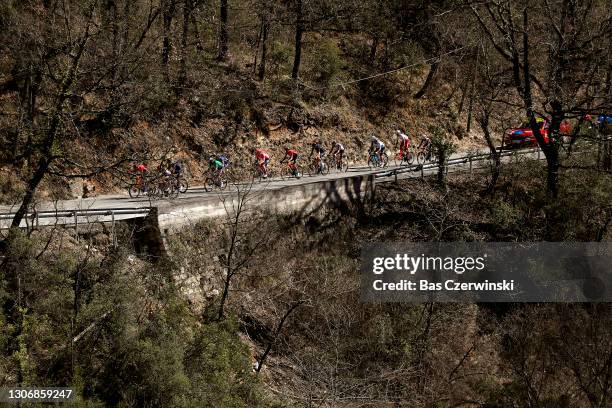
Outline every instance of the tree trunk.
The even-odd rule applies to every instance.
[[[195,39],[196,43],[196,50],[201,51],[205,50],[204,49],[198,28],[197,22],[194,13],[190,13],[191,17],[191,22],[193,29]]]
[[[430,69],[427,77],[422,87],[421,88],[414,96],[415,99],[419,99],[423,97],[429,89],[433,82],[433,80],[437,71],[439,67],[439,61],[437,60],[430,65]]]
[[[116,1],[112,0],[114,1],[109,1],[108,5],[110,9],[110,13],[112,36],[112,58],[113,60],[112,64],[111,71],[112,82],[113,88],[118,75],[117,66],[119,65],[118,61],[120,52],[120,36],[118,22],[118,13]]]
[[[501,165],[500,155],[496,148],[494,143],[490,132],[489,121],[489,113],[483,113],[478,120],[478,122],[482,130],[493,161],[493,165],[491,179],[485,191],[486,194],[493,194],[495,191],[497,182],[499,178],[500,173]]]
[[[374,64],[374,63],[376,59],[377,51],[379,43],[379,39],[378,37],[374,37],[372,41],[372,42],[369,55],[369,60],[370,64]]]
[[[474,93],[475,82],[473,79],[470,84],[469,100],[468,105],[467,121],[466,126],[466,131],[468,135],[471,130],[472,118],[473,111]]]
[[[24,106],[24,120],[17,131],[14,149],[15,159],[19,157],[19,146],[20,134],[25,131],[27,138],[25,144],[25,148],[21,156],[21,164],[25,158],[28,162],[33,150],[32,136],[35,126],[35,116],[37,99],[42,78],[42,71],[41,67],[45,65],[45,61],[40,61],[39,65],[35,67],[30,63],[29,68],[29,72],[25,80],[25,85],[21,94],[21,105]]]
[[[552,198],[556,198],[558,195],[558,183],[559,169],[560,165],[558,157],[558,152],[556,149],[552,149],[554,153],[550,153],[546,156],[547,162],[547,189],[549,194]]]
[[[523,11],[523,78],[524,82],[523,91],[523,98],[527,116],[530,122],[530,127],[535,137],[547,160],[547,193],[549,197],[556,198],[558,193],[558,186],[557,188],[559,166],[558,149],[554,143],[549,139],[548,144],[544,139],[537,121],[533,105],[533,99],[532,95],[529,56],[528,11],[526,7]],[[517,65],[514,68],[515,73],[521,69]],[[520,85],[518,86],[519,92],[521,91]],[[518,64],[517,60],[514,64]]]
[[[258,77],[260,81],[264,80],[266,67],[267,49],[267,42],[269,27],[269,21],[263,21],[262,30],[262,45],[261,58],[260,63],[258,69]]]
[[[163,16],[163,27],[162,54],[161,58],[162,62],[162,71],[165,82],[168,84],[170,83],[169,66],[169,59],[172,45],[170,37],[171,24],[174,16],[175,0],[171,0],[164,5]]]
[[[69,91],[76,77],[78,65],[89,37],[89,22],[83,37],[79,43],[75,56],[73,57],[71,65],[66,74],[56,98],[56,102],[54,108],[42,147],[41,155],[34,173],[28,184],[20,206],[15,214],[11,223],[11,229],[19,227],[21,222],[26,215],[29,207],[34,197],[35,191],[46,174],[54,158],[52,152],[60,122],[60,118],[64,103],[69,95]]]
[[[186,64],[187,56],[187,47],[189,28],[189,24],[191,11],[193,7],[190,0],[184,0],[183,7],[183,16],[182,27],[181,42],[180,63],[179,76],[177,86],[177,91],[180,93],[182,89],[186,84],[187,78],[187,68]]]
[[[602,149],[601,162],[601,169],[607,171],[612,171],[612,142],[608,136],[603,142]]]
[[[302,11],[302,0],[296,0],[296,17],[295,38],[295,42],[294,46],[295,50],[294,57],[294,61],[292,71],[292,79],[297,80],[299,75],[299,71],[301,60],[302,36],[303,36],[304,26]]]
[[[461,115],[462,114],[466,96],[468,94],[469,90],[469,85],[470,84],[466,83],[465,84],[462,88],[462,93],[459,106],[458,109],[457,115],[457,119],[458,121]]]
[[[217,320],[219,321],[223,320],[224,316],[224,308],[229,294],[229,290],[233,273],[231,273],[229,269],[228,270],[224,284],[223,292],[221,297],[217,315]]]
[[[229,39],[228,28],[228,0],[220,0],[220,16],[219,39],[219,52],[217,58],[220,61],[226,61],[228,54],[228,43]]]
[[[305,302],[301,301],[298,301],[291,306],[284,314],[279,322],[275,331],[272,339],[266,348],[264,352],[260,358],[257,365],[256,372],[259,373],[268,355],[276,341],[288,316],[299,306]]]
[[[445,182],[447,154],[446,150],[442,148],[438,148],[438,165],[437,180],[438,184],[442,187],[445,187]]]
[[[129,38],[130,25],[131,1],[125,1],[124,6],[123,14],[122,41],[121,45],[123,49],[127,51],[128,44]]]

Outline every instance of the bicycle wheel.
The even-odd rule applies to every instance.
[[[186,193],[189,187],[188,181],[182,178],[179,181],[179,192],[184,194],[185,193]]]
[[[257,169],[255,169],[253,173],[253,182],[260,182],[262,180],[262,176],[261,172]]]
[[[262,174],[261,176],[261,180],[264,181],[270,181],[276,174],[274,170],[270,168],[268,168],[266,172],[266,174]]]
[[[150,186],[147,192],[148,197],[153,200],[161,198],[163,196],[163,192],[159,185],[153,185],[151,186]]]
[[[313,163],[308,166],[308,175],[312,177],[317,175],[318,171],[318,166],[315,164]]]
[[[218,184],[217,184],[220,189],[220,190],[224,190],[227,188],[228,182],[224,177],[219,177],[218,180]]]
[[[389,158],[386,152],[384,153],[383,153],[381,157],[381,161],[380,166],[382,167],[386,167],[388,164]]]
[[[282,180],[286,180],[291,178],[292,174],[291,169],[288,167],[283,167],[280,172],[280,176]]]
[[[168,183],[168,197],[171,198],[178,198],[178,197],[180,193],[180,185],[178,181],[179,180],[173,179],[172,181]]]
[[[414,161],[414,154],[411,152],[407,152],[404,157],[404,160],[407,166],[412,165],[412,164]]]
[[[296,171],[294,173],[294,170],[288,166],[287,166],[282,169],[281,174],[281,178],[284,180],[288,180],[294,177],[299,178],[300,176],[299,171],[299,167],[296,167]]]
[[[209,176],[207,176],[204,183],[204,190],[207,192],[212,192],[215,184],[213,178]]]
[[[342,160],[340,163],[340,171],[343,172],[347,172],[349,167],[348,161]]]
[[[320,170],[321,174],[325,175],[329,174],[330,170],[329,167],[325,161],[321,161],[320,166]]]
[[[141,189],[137,184],[133,184],[128,187],[129,196],[132,198],[138,198],[140,195],[142,190]]]
[[[424,164],[425,162],[425,153],[423,152],[419,152],[416,157],[418,165],[419,164]]]

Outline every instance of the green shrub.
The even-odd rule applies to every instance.
[[[293,54],[293,50],[290,46],[283,43],[279,41],[274,41],[271,45],[269,50],[267,62],[267,68],[269,72],[273,75],[279,75],[288,65],[290,61]]]
[[[344,63],[340,55],[340,51],[337,45],[332,40],[324,40],[316,43],[315,47],[311,52],[311,62],[312,66],[311,71],[314,78],[318,81],[326,84],[338,75]]]
[[[186,370],[192,382],[191,397],[194,401],[199,401],[200,406],[239,407],[259,405],[261,399],[256,389],[258,378],[252,372],[248,348],[242,343],[236,334],[238,328],[236,321],[230,319],[226,321],[210,323],[203,326],[188,350],[186,354],[185,364]]]

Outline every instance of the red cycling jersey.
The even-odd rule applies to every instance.
[[[255,151],[255,155],[258,160],[263,161],[268,160],[270,157],[267,152],[264,151],[260,149],[258,149]]]
[[[293,157],[298,155],[298,152],[295,150],[291,149],[286,151],[286,155],[289,157]]]
[[[147,171],[147,169],[145,165],[143,164],[141,164],[137,166],[136,169],[138,172],[143,173]]]

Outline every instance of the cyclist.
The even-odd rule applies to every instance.
[[[157,182],[159,186],[162,189],[164,196],[168,196],[172,185],[173,173],[173,163],[168,157],[167,159],[163,159],[157,167],[158,178]]]
[[[268,153],[262,149],[256,148],[255,150],[254,148],[255,155],[259,168],[262,173],[264,178],[268,178],[268,171],[267,167],[270,161],[270,157]]]
[[[213,156],[210,156],[208,161],[209,169],[214,177],[216,177],[220,175],[223,168],[224,167],[222,162],[217,158]]]
[[[157,167],[157,171],[159,175],[164,176],[169,176],[172,174],[171,169],[171,160],[169,159],[163,159]]]
[[[399,140],[400,157],[402,157],[403,158],[405,153],[409,150],[411,142],[410,137],[399,129],[395,131]]]
[[[145,164],[143,163],[139,163],[141,164],[134,165],[133,170],[136,173],[140,173],[141,177],[142,176],[148,172],[148,170]]]
[[[183,166],[180,161],[176,160],[174,160],[170,165],[169,169],[170,171],[177,179],[181,177],[183,170]]]
[[[423,151],[426,155],[426,160],[430,160],[431,156],[431,140],[426,134],[422,134],[422,138],[419,144],[417,149]]]
[[[385,150],[385,146],[383,142],[380,139],[373,135],[371,138],[371,142],[370,151],[375,153],[378,157],[380,161]]]
[[[296,163],[299,156],[297,150],[289,148],[290,147],[285,146],[284,148],[285,152],[285,156],[283,158],[280,162],[282,164],[286,160],[288,160],[288,164],[289,166],[292,170],[292,174],[297,177],[297,170]]]
[[[338,169],[340,165],[341,165],[345,150],[344,146],[341,143],[334,141],[332,143],[332,148],[330,152],[338,166]]]
[[[134,164],[133,169],[136,184],[141,190],[146,191],[145,179],[145,175],[148,173],[148,169],[144,163],[139,163],[141,164]]]
[[[230,164],[229,158],[224,154],[218,154],[217,157],[218,160],[222,162],[224,170],[228,168]]]
[[[315,161],[319,172],[321,169],[321,165],[320,167],[321,160],[325,153],[325,150],[322,145],[322,141],[319,139],[320,140],[315,140],[311,145],[311,151],[309,155],[309,160],[310,160],[314,152],[315,156]]]

